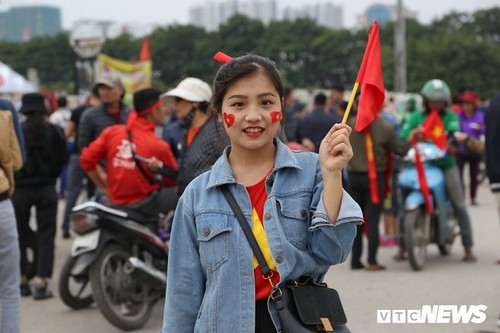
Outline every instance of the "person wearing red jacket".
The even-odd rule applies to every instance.
[[[147,88],[137,91],[133,96],[134,111],[130,114],[126,125],[115,125],[107,128],[100,134],[98,138],[82,151],[80,159],[81,166],[88,174],[102,193],[108,197],[112,204],[132,207],[149,215],[155,215],[175,208],[175,192],[174,188],[177,171],[177,163],[169,145],[155,134],[155,126],[161,124],[168,114],[168,110],[159,98],[161,93],[157,89]],[[97,166],[101,161],[105,161],[106,176],[98,172]]]

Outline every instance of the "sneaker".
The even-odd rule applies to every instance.
[[[466,246],[464,249],[465,251],[465,255],[462,259],[462,261],[470,263],[473,263],[477,261],[477,257],[474,255],[471,247]]]
[[[407,259],[407,257],[405,252],[400,251],[395,255],[393,256],[393,260],[396,262],[400,262],[408,260]]]
[[[477,261],[477,257],[473,254],[471,253],[467,253],[462,259],[463,262],[472,263],[473,263]]]
[[[36,285],[33,297],[34,300],[42,300],[52,298],[53,296],[52,292],[49,290],[48,290],[47,286],[43,287],[37,286]]]
[[[386,269],[386,267],[378,264],[368,264],[368,266],[366,268],[367,271],[373,271],[371,272],[377,271],[381,271]]]
[[[364,266],[361,262],[354,262],[352,263],[351,264],[351,269],[354,270],[364,269],[365,268],[365,264]]]
[[[21,283],[20,286],[20,293],[22,297],[30,296],[32,293],[30,287],[28,283]]]
[[[380,236],[379,241],[379,245],[383,247],[392,246],[391,241],[391,239],[385,236]]]

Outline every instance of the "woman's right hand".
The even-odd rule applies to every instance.
[[[332,127],[320,144],[319,153],[321,169],[325,177],[325,173],[338,171],[339,173],[344,168],[352,157],[353,153],[349,138],[352,129],[347,124],[338,123],[332,126]]]

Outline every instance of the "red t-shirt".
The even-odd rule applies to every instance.
[[[82,151],[80,159],[82,169],[93,172],[100,161],[105,159],[110,199],[113,203],[121,205],[134,203],[143,200],[153,191],[158,189],[159,185],[151,183],[141,172],[133,159],[127,134],[126,125],[114,125],[105,129],[98,138]],[[154,133],[155,124],[142,118],[137,118],[132,129],[132,140],[135,147],[135,153],[147,158],[155,157],[169,167],[177,171],[177,163],[169,145]],[[173,186],[176,182],[164,176],[163,180],[167,186]],[[144,170],[152,177],[154,176],[143,163]]]
[[[186,137],[186,143],[188,147],[190,147],[194,139],[199,132],[200,131],[200,127],[192,127],[188,129]]]
[[[280,277],[269,246],[264,228],[263,217],[264,205],[267,198],[267,195],[265,187],[265,181],[266,177],[265,177],[256,184],[246,187],[250,197],[252,206],[252,230],[267,263],[269,267],[273,272],[272,280],[274,285],[278,283]],[[269,296],[271,289],[269,282],[262,277],[262,271],[254,255],[253,258],[253,264],[254,268],[256,300],[264,299]]]

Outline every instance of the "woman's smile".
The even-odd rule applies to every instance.
[[[247,136],[252,137],[259,137],[264,132],[264,128],[260,127],[248,127],[244,129],[243,130],[243,131]]]

